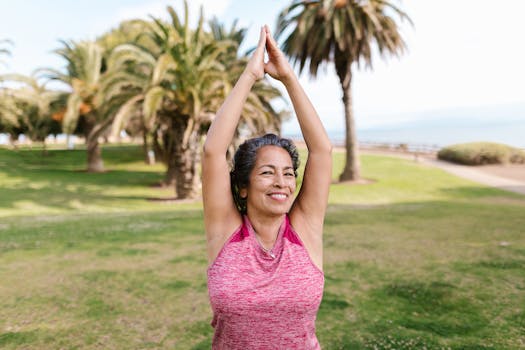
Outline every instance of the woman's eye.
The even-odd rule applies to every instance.
[[[285,176],[296,176],[292,173],[285,173]]]

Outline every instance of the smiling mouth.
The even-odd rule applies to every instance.
[[[283,200],[287,198],[287,195],[285,194],[277,193],[270,194],[270,196],[272,199],[280,200]]]

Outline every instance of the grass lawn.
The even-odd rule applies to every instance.
[[[108,172],[101,174],[85,174],[85,152],[53,150],[45,157],[37,150],[0,150],[0,349],[209,349],[212,335],[211,316],[206,287],[206,255],[200,202],[166,202],[147,199],[173,197],[173,190],[151,186],[162,179],[163,167],[143,165],[140,148],[134,146],[104,147],[103,155]],[[325,229],[325,292],[317,323],[317,334],[323,349],[518,349],[525,348],[525,197],[481,186],[409,160],[370,155],[362,157],[364,177],[375,181],[367,185],[332,184]],[[334,179],[342,168],[342,154],[335,153]]]

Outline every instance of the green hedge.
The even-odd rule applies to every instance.
[[[525,152],[519,149],[502,144],[487,142],[474,142],[472,143],[457,144],[442,148],[438,153],[438,159],[449,161],[456,163],[468,165],[501,164],[507,164],[511,163],[520,164],[525,164]]]

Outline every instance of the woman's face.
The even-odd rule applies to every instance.
[[[241,190],[241,196],[247,196],[247,208],[248,212],[258,211],[265,214],[281,215],[288,212],[293,202],[296,183],[292,160],[288,152],[281,147],[270,145],[261,147],[257,152],[255,165],[250,175],[250,180],[248,188]]]

